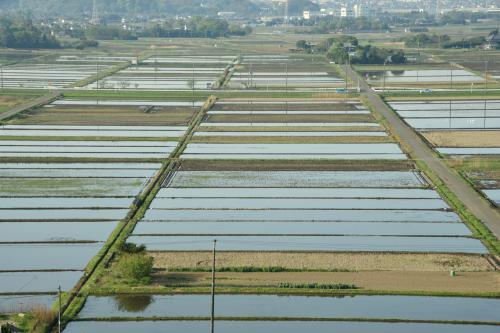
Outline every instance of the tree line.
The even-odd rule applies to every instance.
[[[15,48],[47,48],[52,49],[61,47],[61,44],[50,32],[35,25],[31,19],[20,16],[15,17],[5,16],[0,16],[0,47]]]
[[[397,64],[401,64],[406,63],[407,59],[403,50],[381,48],[370,45],[360,45],[358,39],[352,36],[342,36],[329,38],[316,45],[309,43],[304,40],[299,40],[296,44],[297,48],[309,53],[324,53],[329,60],[338,64],[344,64],[348,63],[355,64],[382,64],[386,63]]]

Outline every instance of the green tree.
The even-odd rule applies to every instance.
[[[117,273],[123,278],[134,282],[149,283],[153,269],[153,258],[149,256],[144,253],[135,253],[133,254],[123,254],[120,258],[117,264],[116,269]]]

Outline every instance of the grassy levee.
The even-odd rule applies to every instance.
[[[111,66],[101,71],[99,71],[95,74],[79,81],[78,81],[71,85],[72,89],[73,88],[83,87],[93,83],[99,80],[101,80],[118,72],[127,68],[132,64],[130,61],[126,62]]]
[[[96,96],[101,100],[132,100],[136,99],[145,100],[163,99],[168,98],[187,101],[192,101],[193,97],[193,92],[188,90],[184,91],[152,91],[130,90],[126,91],[106,90],[100,90],[97,96],[96,90],[64,90],[64,97],[71,98],[88,99],[95,100]],[[287,97],[286,91],[258,91],[252,90],[248,91],[244,90],[210,90],[200,91],[198,90],[194,92],[194,97],[198,100],[204,100],[211,96],[215,96],[219,98],[283,98]],[[288,96],[295,98],[354,98],[359,96],[355,93],[341,94],[331,91],[288,91]]]
[[[226,68],[225,68],[222,74],[218,77],[213,86],[213,89],[218,90],[224,88],[230,80],[235,66],[238,60],[236,57]]]
[[[423,160],[414,160],[417,166],[433,184],[436,190],[440,195],[456,212],[466,224],[473,232],[475,237],[479,238],[492,254],[496,255],[500,255],[500,242],[486,226],[473,214],[469,210],[436,174],[427,165]],[[365,98],[364,102],[370,110],[380,118],[380,122],[389,130],[392,136],[396,138],[406,153],[411,157],[414,155],[412,149],[401,140],[397,134],[391,127],[391,126],[374,108]],[[441,158],[433,149],[432,151],[436,158]],[[389,105],[388,107],[394,112],[395,112]],[[452,171],[458,174],[456,170]]]
[[[212,107],[216,100],[216,97],[211,96],[199,111],[183,137],[180,143],[171,155],[171,157],[164,162],[161,168],[147,185],[136,198],[133,205],[126,217],[119,224],[110,236],[100,251],[87,265],[85,271],[86,273],[68,295],[64,299],[62,310],[63,313],[62,320],[64,327],[77,314],[83,306],[85,301],[85,296],[91,289],[93,284],[98,281],[99,275],[103,273],[105,264],[111,260],[120,247],[126,240],[135,227],[136,223],[141,219],[160,189],[163,182],[167,177],[175,168],[177,163],[175,161],[180,155],[185,148],[187,142],[194,132],[195,128],[199,125],[206,111]],[[49,331],[55,331],[57,322],[54,322]]]

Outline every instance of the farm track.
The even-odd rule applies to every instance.
[[[416,132],[410,127],[395,113],[387,106],[379,95],[371,89],[364,79],[351,68],[346,70],[348,77],[354,82],[359,81],[362,92],[361,95],[367,99],[379,114],[383,116],[388,122],[395,133],[401,139],[402,143],[411,149],[410,154],[413,159],[423,161],[441,180],[476,217],[484,223],[497,238],[500,236],[500,214],[487,200],[480,196],[457,174],[452,171],[446,164],[444,160],[440,159]]]

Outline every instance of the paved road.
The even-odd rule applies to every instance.
[[[443,160],[436,157],[431,148],[429,148],[422,138],[385,104],[379,95],[371,89],[365,81],[350,67],[347,72],[352,82],[357,82],[359,77],[360,83],[361,93],[386,120],[391,124],[392,128],[405,144],[412,148],[412,159],[423,161],[446,185],[449,189],[453,191],[465,206],[478,218],[499,238],[500,234],[500,212],[493,207],[486,199],[481,196],[468,184],[448,167]]]
[[[46,104],[56,99],[61,96],[61,92],[53,92],[35,99],[25,103],[17,106],[1,114],[0,115],[0,121],[7,119],[25,110]]]

